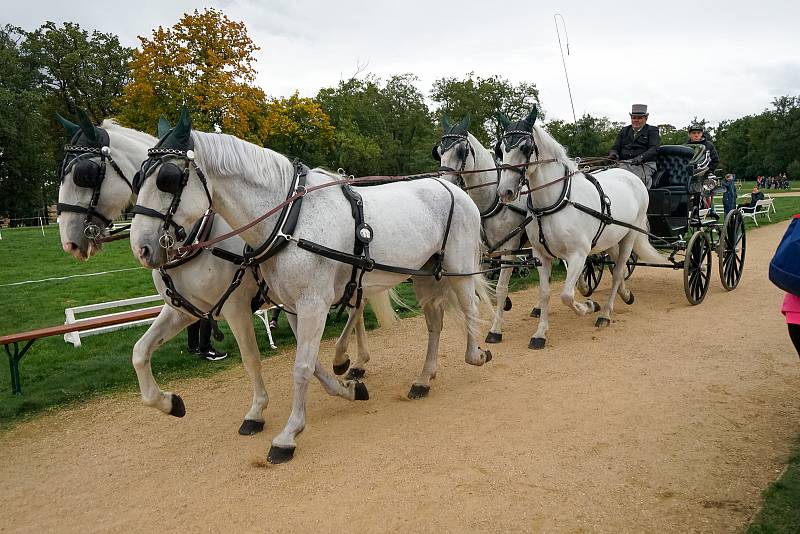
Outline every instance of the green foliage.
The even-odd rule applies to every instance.
[[[297,157],[311,167],[328,163],[334,144],[334,130],[329,118],[318,102],[309,98],[302,98],[295,92],[291,97],[272,99],[266,106],[264,117],[259,128],[263,145],[291,157]]]
[[[748,528],[748,534],[762,534],[795,533],[800,529],[800,484],[800,441],[795,446],[794,452],[785,471],[778,481],[774,482],[763,494],[764,504],[758,515]]]
[[[572,157],[579,156],[585,157],[590,156],[603,156],[607,155],[623,123],[613,123],[605,117],[597,118],[585,113],[578,121],[577,125],[556,119],[546,124],[546,129],[557,141],[565,146]]]
[[[414,85],[417,77],[408,74],[391,77],[383,86],[380,79],[370,76],[362,80],[355,78],[340,82],[338,87],[321,89],[316,98],[327,114],[336,129],[335,146],[331,163],[332,168],[341,166],[350,174],[358,175],[375,174],[393,175],[414,173],[431,167],[430,148],[436,140],[433,123],[422,94]]]
[[[490,146],[501,136],[503,129],[496,115],[501,113],[511,118],[520,118],[527,114],[535,104],[539,105],[539,93],[534,83],[521,82],[515,85],[498,75],[483,78],[471,72],[462,79],[453,77],[436,80],[430,94],[433,101],[439,104],[434,114],[439,118],[445,113],[452,118],[461,118],[469,114],[471,118],[470,131],[485,146]],[[544,118],[540,112],[540,119]]]
[[[77,107],[84,107],[97,122],[116,113],[114,101],[121,93],[129,78],[128,64],[132,56],[133,49],[121,46],[116,35],[94,31],[90,34],[75,23],[65,22],[60,29],[54,22],[47,22],[38,29],[27,34],[23,48],[33,59],[40,69],[43,84],[49,96],[54,99],[53,109],[73,116]]]
[[[46,94],[42,89],[41,73],[36,60],[26,49],[25,34],[21,29],[7,25],[0,29],[0,106],[4,115],[0,125],[0,214],[14,218],[38,215],[53,195],[56,163],[50,143],[46,99]]]
[[[773,101],[772,107],[757,115],[748,116],[730,121],[723,121],[718,128],[716,145],[720,154],[721,161],[727,172],[731,172],[740,177],[752,178],[758,175],[775,175],[785,172],[791,178],[800,178],[800,161],[797,155],[800,151],[800,97],[781,96]]]

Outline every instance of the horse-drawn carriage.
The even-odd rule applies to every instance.
[[[652,187],[649,191],[649,205],[647,213],[651,244],[668,255],[668,264],[639,263],[634,255],[628,260],[627,279],[637,265],[682,269],[684,273],[684,289],[687,300],[693,305],[701,303],[708,291],[712,266],[711,253],[715,251],[718,257],[718,270],[723,287],[729,291],[736,288],[743,274],[746,246],[745,224],[741,213],[737,208],[729,212],[720,224],[718,216],[701,209],[701,198],[710,194],[717,185],[713,177],[703,179],[697,176],[704,174],[705,150],[677,145],[665,145],[658,149],[657,168]],[[582,275],[583,283],[579,288],[585,296],[589,296],[599,284],[605,265],[614,265],[607,255],[593,255],[588,258]]]

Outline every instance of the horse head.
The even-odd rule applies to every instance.
[[[146,268],[158,268],[168,261],[177,244],[186,238],[186,227],[199,219],[210,206],[211,196],[204,177],[194,161],[194,144],[191,120],[187,109],[183,108],[179,121],[174,128],[167,131],[168,124],[161,121],[159,127],[162,137],[155,146],[147,151],[147,156],[133,184],[137,196],[137,204],[133,210],[135,216],[131,226],[130,240],[133,253]]]
[[[60,236],[63,249],[78,259],[84,260],[98,252],[102,248],[97,238],[107,235],[112,220],[118,217],[131,200],[132,192],[130,180],[145,153],[145,144],[127,139],[122,127],[111,121],[105,121],[102,127],[94,126],[86,110],[78,109],[78,125],[57,114],[57,118],[65,129],[69,138],[61,168],[58,202]]]
[[[527,182],[528,169],[524,165],[530,162],[532,156],[538,154],[533,134],[533,128],[539,111],[535,106],[525,118],[512,122],[502,114],[498,117],[504,129],[504,133],[495,147],[496,154],[504,163],[498,186],[498,194],[504,203],[512,202],[518,197],[521,186]]]

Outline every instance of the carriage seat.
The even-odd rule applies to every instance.
[[[680,187],[684,190],[688,189],[689,184],[692,176],[692,168],[690,162],[694,155],[694,151],[688,147],[677,145],[663,145],[658,148],[656,162],[657,170],[653,178],[653,184],[651,189]]]

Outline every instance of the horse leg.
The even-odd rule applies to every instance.
[[[506,308],[506,301],[508,293],[508,285],[513,269],[512,265],[501,269],[495,291],[496,295],[496,310],[492,326],[485,340],[488,343],[498,343],[502,341],[502,335],[503,315]],[[512,255],[507,255],[502,257],[502,261],[513,261],[516,257]]]
[[[636,237],[629,234],[620,244],[618,248],[614,247],[609,253],[614,261],[615,265],[613,270],[612,287],[607,305],[595,322],[595,326],[602,327],[610,325],[615,298],[618,293],[623,300],[629,304],[633,304],[633,294],[627,289],[624,278],[626,270],[626,263],[630,255]]]
[[[274,464],[286,462],[292,459],[296,445],[295,437],[305,428],[306,408],[306,398],[309,381],[317,368],[317,361],[319,348],[327,317],[327,308],[323,303],[304,300],[297,301],[296,309],[297,317],[293,320],[297,342],[295,362],[293,372],[294,383],[292,405],[292,410],[286,425],[279,435],[274,438],[268,454],[268,461]]]
[[[362,300],[362,307],[355,323],[355,330],[357,345],[357,357],[346,377],[351,380],[361,380],[365,375],[366,364],[370,359],[369,349],[367,340],[364,316],[364,304]]]
[[[162,391],[154,379],[151,368],[151,357],[155,350],[197,320],[196,318],[186,315],[169,306],[164,306],[155,320],[142,337],[134,345],[132,357],[132,363],[137,375],[142,399],[146,406],[154,407],[165,413],[182,418],[185,414],[185,406],[180,396],[174,393]]]
[[[358,318],[362,316],[365,303],[362,298],[361,306],[357,308],[350,308],[348,311],[348,320],[337,341],[335,347],[335,353],[333,363],[333,369],[335,374],[340,375],[345,373],[350,366],[350,360],[347,351],[352,333]]]
[[[599,304],[591,300],[584,302],[576,302],[574,295],[575,288],[577,281],[583,270],[587,256],[586,254],[574,253],[567,259],[567,275],[561,295],[561,299],[564,304],[572,309],[577,314],[582,316],[592,312],[600,310]]]
[[[451,289],[455,294],[457,298],[462,312],[464,316],[467,338],[467,343],[465,355],[465,360],[467,364],[479,366],[483,365],[491,360],[492,356],[490,351],[482,351],[479,347],[476,334],[479,330],[478,324],[480,319],[478,303],[479,299],[476,293],[475,282],[472,277],[452,277],[447,281]]]
[[[443,324],[444,304],[444,297],[442,293],[444,288],[444,283],[435,281],[432,277],[422,277],[413,277],[413,282],[415,293],[424,313],[428,331],[428,341],[425,362],[421,373],[412,385],[407,397],[414,399],[419,399],[427,396],[430,389],[430,380],[436,377],[439,340]]]
[[[539,277],[539,305],[534,310],[539,310],[538,316],[539,320],[537,329],[529,342],[528,348],[533,349],[543,349],[546,343],[546,338],[549,327],[549,307],[551,291],[550,282],[550,278],[552,267],[552,259],[548,256],[543,256],[537,269]]]
[[[263,412],[268,403],[268,396],[261,372],[261,355],[258,346],[253,325],[249,299],[243,298],[239,299],[236,293],[224,304],[222,311],[235,338],[240,351],[242,362],[250,380],[253,392],[253,397],[251,405],[238,431],[242,435],[252,435],[262,431],[265,423]],[[243,297],[247,294],[242,292]]]

